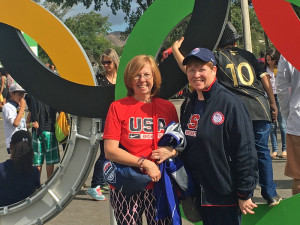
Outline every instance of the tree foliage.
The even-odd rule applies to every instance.
[[[251,35],[253,52],[258,58],[260,51],[264,51],[266,47],[265,46],[265,41],[263,28],[262,28],[254,10],[252,7],[249,7],[249,14],[251,27]],[[243,30],[242,17],[240,4],[238,1],[237,3],[233,3],[231,6],[231,17],[230,19],[232,23],[235,27],[237,31],[239,34],[243,34]],[[242,38],[239,42],[238,40],[238,46],[242,48],[243,48],[244,43]]]
[[[63,21],[63,17],[71,10],[71,7],[63,7],[60,5],[59,4],[45,1],[41,3],[41,0],[32,0],[35,2],[39,4],[52,13],[58,18]],[[44,63],[52,63],[51,59],[43,49],[40,45],[38,48],[38,56],[40,60]]]
[[[47,0],[45,1],[57,3],[65,7],[69,7],[75,5],[79,3],[83,3],[87,8],[94,5],[94,10],[100,10],[104,4],[109,7],[115,16],[120,9],[126,14],[124,20],[129,24],[125,31],[125,36],[129,35],[135,25],[140,17],[155,0],[90,0]],[[252,0],[248,0],[251,28],[252,39],[253,49],[253,53],[258,56],[260,51],[266,48],[264,43],[265,39],[263,30],[257,18],[254,10],[252,6]],[[242,34],[242,19],[240,5],[242,0],[231,0],[231,20],[236,28],[237,28],[238,32]],[[178,34],[173,34],[169,37],[162,50],[166,49],[169,44],[173,41],[175,37],[179,36],[178,33],[184,33],[184,27],[181,25],[175,30]],[[299,7],[294,6],[295,11],[299,17],[300,11]],[[243,45],[243,39],[238,44],[241,48]]]
[[[80,14],[64,21],[64,22],[81,44],[85,51],[91,61],[97,61],[100,65],[100,57],[103,51],[107,48],[113,47],[120,55],[123,48],[121,47],[115,46],[105,37],[110,29],[111,24],[108,21],[108,17],[102,17],[101,15],[94,12],[84,14]],[[57,17],[63,21],[63,17],[71,10],[71,5],[63,5],[64,1],[51,2],[47,1],[37,0],[32,0],[41,5]],[[49,57],[45,51],[39,46],[38,50],[38,54],[41,61],[45,63],[47,62],[52,63],[51,59]]]
[[[65,21],[65,25],[69,28],[79,41],[86,52],[90,60],[95,60],[100,64],[100,58],[103,51],[108,48],[113,47],[111,42],[105,37],[110,29],[110,23],[108,23],[108,17],[102,17],[101,15],[94,12],[91,12],[86,14],[79,14],[71,18],[69,18]]]
[[[41,0],[32,0],[35,2],[41,5],[56,16],[58,18],[61,20],[63,20],[63,18],[71,9],[71,7],[67,6],[65,7],[57,3],[53,2],[49,2],[45,1],[42,3],[41,4]]]
[[[83,3],[88,9],[93,3],[94,5],[94,10],[99,11],[97,10],[101,10],[101,8],[104,4],[109,7],[112,11],[112,14],[116,15],[119,10],[122,10],[125,14],[124,20],[129,24],[124,33],[125,35],[129,35],[136,23],[140,17],[152,3],[155,0],[100,0],[47,0],[45,1],[52,2],[53,2],[63,6],[64,7],[71,7],[79,3]]]

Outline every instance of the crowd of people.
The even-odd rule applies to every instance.
[[[241,37],[229,21],[215,52],[200,47],[193,49],[186,57],[181,53],[180,48],[184,38],[174,42],[168,54],[173,54],[179,66],[186,75],[192,92],[187,94],[180,111],[180,121],[173,103],[158,97],[161,84],[161,75],[157,64],[152,56],[139,55],[130,60],[125,69],[124,82],[127,89],[127,96],[111,103],[107,116],[102,121],[103,140],[100,140],[100,155],[95,164],[91,185],[86,193],[98,201],[107,200],[103,192],[109,192],[111,205],[118,225],[142,224],[142,214],[145,213],[148,224],[166,225],[173,224],[173,214],[165,214],[164,218],[157,215],[165,210],[157,207],[157,196],[154,192],[156,184],[165,182],[165,173],[159,165],[170,160],[181,160],[192,182],[193,191],[182,190],[180,198],[190,195],[200,197],[197,203],[204,225],[241,225],[242,214],[254,214],[257,206],[252,200],[254,190],[259,182],[262,196],[270,207],[274,207],[280,203],[283,198],[276,192],[276,184],[273,179],[272,158],[279,157],[277,139],[277,123],[281,133],[282,153],[280,157],[287,158],[285,175],[293,179],[292,191],[293,195],[300,193],[300,109],[300,72],[291,65],[278,51],[270,49],[259,60],[251,53],[237,47],[237,42]],[[25,90],[15,82],[8,87],[4,85],[5,80],[1,78],[1,93],[10,92],[2,106],[7,153],[11,154],[10,159],[0,165],[0,179],[5,185],[0,185],[0,205],[13,203],[31,194],[40,186],[39,176],[45,157],[48,179],[53,172],[53,165],[59,162],[60,158],[58,148],[53,129],[57,111],[27,94],[24,100]],[[105,159],[124,166],[136,169],[138,172],[147,174],[151,180],[143,190],[130,196],[112,184],[108,185],[103,174]],[[119,57],[114,49],[106,49],[101,56],[102,71],[93,63],[93,67],[99,86],[103,87],[116,85]],[[186,140],[186,148],[180,152],[172,145],[158,146],[158,140],[164,135],[165,129],[172,122],[179,123]],[[21,176],[27,191],[19,198],[2,200],[3,193],[9,193],[16,178]],[[26,101],[29,109],[27,121],[24,116]],[[270,138],[272,145],[272,154],[267,146]],[[179,187],[173,183],[172,188],[178,191]],[[32,136],[26,131],[32,127]]]
[[[35,190],[40,187],[40,175],[45,158],[46,160],[47,179],[54,173],[54,165],[60,162],[58,143],[55,136],[55,130],[54,126],[56,121],[56,115],[57,111],[44,103],[38,100],[26,92],[10,75],[5,68],[1,68],[1,94],[3,95],[2,110],[5,140],[7,153],[10,155],[10,159],[1,164],[0,169],[0,178],[1,182],[0,189],[0,206],[12,204],[24,199],[34,193]],[[24,112],[28,111],[27,116]]]

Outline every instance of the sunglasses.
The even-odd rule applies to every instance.
[[[104,65],[109,65],[113,62],[111,61],[102,61],[101,64]]]

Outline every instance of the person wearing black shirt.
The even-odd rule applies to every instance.
[[[109,48],[102,53],[101,59],[101,63],[104,69],[104,74],[98,73],[96,75],[97,82],[100,87],[114,86],[116,84],[117,72],[119,64],[119,59],[118,55],[114,49]],[[108,192],[109,188],[104,180],[103,175],[103,163],[105,158],[104,147],[104,141],[100,139],[100,155],[95,164],[94,169],[91,186],[86,193],[96,200],[106,200],[106,197],[102,194],[102,190]],[[102,130],[103,132],[105,122],[105,118],[102,118]]]

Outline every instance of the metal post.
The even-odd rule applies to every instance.
[[[252,52],[252,44],[251,37],[250,24],[249,11],[248,4],[248,0],[241,0],[242,19],[243,21],[244,45],[245,50]]]

